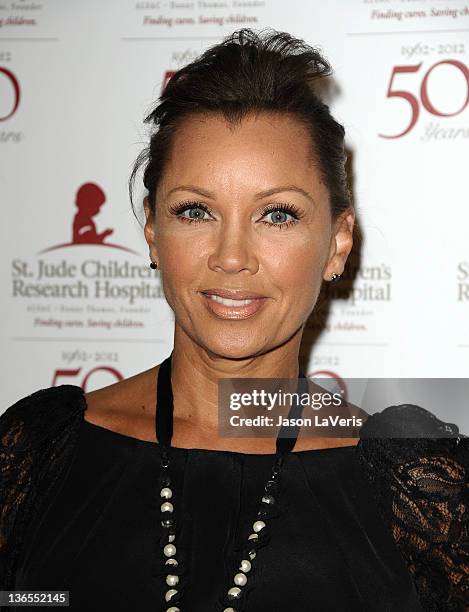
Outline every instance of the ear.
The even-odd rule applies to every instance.
[[[154,215],[151,209],[149,200],[148,196],[144,198],[143,205],[146,219],[144,229],[144,234],[145,238],[150,250],[150,259],[153,261],[157,261],[157,256],[155,244],[155,220]]]
[[[330,244],[328,260],[323,275],[323,279],[329,281],[334,273],[342,274],[347,259],[353,245],[353,231],[355,220],[355,210],[350,207],[341,213],[334,223]]]

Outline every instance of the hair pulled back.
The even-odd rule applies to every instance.
[[[331,66],[319,50],[288,34],[268,28],[257,33],[249,28],[242,28],[225,37],[220,43],[209,48],[196,59],[178,70],[167,83],[153,110],[145,117],[144,122],[153,126],[149,144],[139,155],[134,164],[129,182],[129,191],[134,215],[135,211],[132,197],[135,180],[139,170],[143,167],[143,182],[148,192],[150,211],[154,213],[157,188],[170,155],[174,135],[188,116],[203,113],[221,113],[227,122],[236,126],[249,113],[269,112],[289,113],[305,126],[310,135],[312,145],[311,152],[312,158],[318,165],[321,176],[329,192],[332,219],[336,218],[340,213],[352,205],[350,192],[347,183],[346,163],[347,157],[344,144],[344,127],[332,117],[328,107],[314,91],[313,84],[315,80],[332,74]]]

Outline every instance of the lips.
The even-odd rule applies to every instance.
[[[200,294],[208,310],[219,318],[226,319],[233,319],[238,320],[250,317],[257,313],[264,305],[267,301],[267,297],[257,293],[238,290],[233,290],[221,289],[216,288],[202,291]]]
[[[267,297],[257,293],[240,290],[233,290],[218,288],[210,288],[212,289],[203,290],[202,293],[209,295],[216,295],[222,298],[242,300],[245,299],[255,299]]]

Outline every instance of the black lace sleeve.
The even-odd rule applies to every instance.
[[[14,589],[14,576],[17,563],[20,558],[25,528],[34,517],[55,481],[59,476],[73,453],[73,444],[82,413],[85,408],[84,397],[81,389],[73,385],[63,385],[39,390],[21,399],[7,409],[0,417],[0,590]]]
[[[467,612],[469,606],[469,438],[460,434],[456,426],[439,420],[432,413],[418,406],[405,404],[386,408],[383,412],[371,416],[362,428],[357,448],[358,456],[372,486],[381,514],[408,566],[423,608],[427,612]],[[417,432],[426,437],[413,437]],[[401,437],[405,430],[407,437]]]

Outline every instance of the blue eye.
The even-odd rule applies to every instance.
[[[296,223],[304,214],[295,206],[287,203],[288,204],[278,204],[270,205],[263,210],[261,214],[261,220],[265,225],[279,229],[284,229]],[[191,223],[206,222],[211,221],[210,216],[212,212],[205,204],[195,201],[186,201],[170,207],[171,212],[183,221]],[[264,217],[271,215],[271,221],[265,221]],[[184,214],[188,211],[188,215]]]
[[[290,214],[281,209],[277,209],[274,211],[267,214],[269,215],[273,215],[273,217],[271,217],[271,222],[275,224],[279,224],[284,223],[288,221],[288,216],[292,217],[293,219],[293,215]]]
[[[203,215],[205,215],[207,211],[204,210],[199,206],[195,207],[187,208],[182,212],[186,212],[190,213],[188,217],[183,214],[179,215],[186,218],[189,218],[195,220],[204,220]]]
[[[210,209],[203,204],[199,202],[191,201],[187,201],[179,204],[171,208],[171,212],[183,220],[190,223],[193,222],[204,222],[209,221],[209,218],[203,218],[205,213],[211,214]],[[189,216],[184,215],[185,212],[189,212]]]
[[[296,207],[290,204],[279,204],[275,205],[272,205],[263,210],[262,217],[271,215],[271,221],[263,221],[267,226],[274,227],[278,229],[283,229],[294,224],[300,219],[302,215]]]

